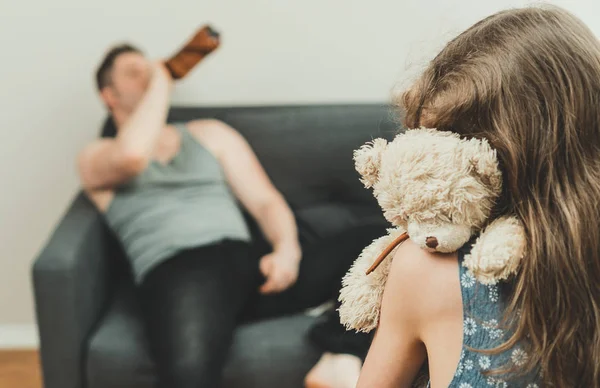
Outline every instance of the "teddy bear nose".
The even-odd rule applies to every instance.
[[[438,246],[438,242],[436,237],[427,237],[426,240],[426,246],[429,248],[434,249]]]

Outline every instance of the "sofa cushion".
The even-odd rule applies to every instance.
[[[303,387],[303,378],[306,373],[318,359],[320,354],[307,340],[306,334],[315,319],[303,314],[296,315],[241,325],[235,334],[229,360],[224,371],[223,388],[256,388]],[[86,362],[88,388],[153,388],[156,381],[153,364],[149,356],[137,305],[131,291],[122,290],[114,300],[103,319],[91,337]]]
[[[396,125],[391,121],[389,107],[373,105],[337,106],[289,107],[242,109],[233,109],[224,113],[221,118],[240,132],[248,141],[258,156],[271,179],[295,210],[323,203],[359,204],[375,206],[375,201],[371,193],[363,188],[354,169],[353,150],[376,137],[392,138],[396,131]]]
[[[303,209],[335,203],[336,211],[346,206],[363,207],[371,210],[353,214],[381,215],[380,210],[370,190],[364,189],[354,168],[353,151],[366,142],[378,137],[390,139],[399,132],[400,127],[391,108],[382,104],[353,104],[349,105],[319,105],[236,107],[173,107],[169,113],[169,122],[186,121],[201,118],[214,118],[224,121],[238,130],[250,144],[274,184],[282,193],[294,211],[299,215]],[[108,118],[103,129],[103,136],[115,135],[114,124]],[[331,212],[324,212],[318,221],[326,222]],[[354,221],[361,223],[360,218]]]

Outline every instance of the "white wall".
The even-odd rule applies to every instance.
[[[223,46],[175,89],[174,103],[217,105],[386,101],[393,86],[415,72],[445,41],[483,16],[502,8],[527,4],[516,0],[489,1],[407,0],[372,1],[362,0],[159,0],[154,7],[146,0],[104,0],[95,2],[75,0],[0,1],[0,186],[0,324],[26,325],[34,322],[29,276],[30,265],[78,188],[74,159],[78,150],[97,135],[104,113],[94,91],[93,70],[107,46],[126,39],[139,45],[152,57],[167,56],[204,23],[210,22],[223,33]],[[558,1],[588,22],[596,33],[600,34],[600,22],[595,20],[600,8],[593,0]],[[0,325],[0,344],[3,333]]]

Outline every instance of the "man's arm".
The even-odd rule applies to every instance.
[[[257,222],[273,248],[273,253],[264,257],[260,266],[268,279],[261,291],[270,292],[280,291],[288,287],[296,280],[298,266],[301,254],[294,215],[281,194],[273,185],[250,146],[242,136],[234,129],[222,122],[215,120],[200,120],[189,123],[188,127],[192,133],[211,149],[220,161],[227,179],[235,195]],[[276,272],[273,276],[268,275],[272,270]]]
[[[149,163],[159,135],[165,123],[169,105],[169,96],[172,85],[172,81],[163,64],[157,63],[153,68],[150,84],[144,96],[129,119],[118,132],[114,139],[103,139],[96,141],[87,147],[80,153],[78,162],[82,183],[86,190],[91,191],[110,188],[126,181],[142,172]]]
[[[386,284],[382,302],[380,322],[371,348],[365,362],[357,388],[377,387],[382,388],[410,388],[429,352],[430,376],[434,386],[446,386],[450,382],[456,366],[462,345],[462,302],[458,274],[458,266],[456,256],[428,253],[409,240],[399,247],[395,255]]]

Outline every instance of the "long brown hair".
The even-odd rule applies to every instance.
[[[511,212],[521,219],[526,229],[527,253],[515,281],[506,314],[512,317],[512,337],[493,352],[498,353],[525,342],[528,356],[523,372],[541,368],[546,387],[600,387],[600,43],[588,28],[576,17],[560,8],[545,6],[503,11],[478,22],[453,40],[434,58],[421,76],[397,101],[404,113],[405,126],[413,128],[422,126],[454,131],[467,137],[485,137],[497,151],[504,177],[504,192],[498,203],[497,213]]]

